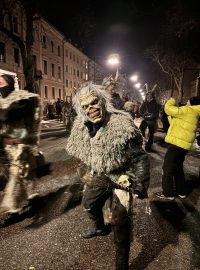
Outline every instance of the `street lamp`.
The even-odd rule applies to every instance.
[[[141,86],[141,82],[140,84],[139,82],[135,84],[135,86],[138,90]]]
[[[120,58],[118,54],[111,54],[108,58],[107,63],[112,66],[116,66],[117,68],[117,73],[118,75],[118,71],[120,63]]]
[[[136,82],[137,82],[138,78],[138,76],[136,75],[132,75],[130,78],[131,81]]]

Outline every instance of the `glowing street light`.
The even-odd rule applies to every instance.
[[[139,82],[135,84],[135,86],[138,90],[141,86],[141,82],[140,84]]]
[[[119,56],[118,54],[111,54],[108,59],[107,62],[109,65],[118,66],[119,66],[120,63]]]
[[[137,82],[138,78],[138,76],[136,75],[132,75],[130,78],[131,81],[136,82]]]

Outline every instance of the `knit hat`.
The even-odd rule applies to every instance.
[[[190,98],[190,104],[193,105],[200,105],[200,97],[198,96],[194,96]]]

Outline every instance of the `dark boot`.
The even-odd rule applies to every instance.
[[[82,233],[82,237],[86,239],[88,239],[97,236],[103,236],[109,234],[111,231],[111,226],[107,225],[104,225],[104,221],[102,213],[102,211],[97,211],[95,214],[93,211],[89,210],[89,211],[87,210],[89,217],[92,222],[92,223],[91,227]]]
[[[99,226],[94,223],[90,228],[86,230],[81,234],[83,238],[87,239],[97,236],[103,236],[108,235],[111,231],[111,227],[108,225],[104,225],[104,224],[100,226]]]

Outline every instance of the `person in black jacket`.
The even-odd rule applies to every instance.
[[[145,100],[141,106],[140,111],[140,115],[141,115],[143,119],[139,127],[142,133],[143,137],[145,137],[146,130],[147,128],[149,129],[148,140],[145,146],[145,150],[148,151],[150,151],[153,143],[154,138],[154,134],[156,130],[157,124],[157,119],[159,115],[160,107],[160,105],[156,102],[155,97],[152,92],[148,92],[146,95],[146,96]]]

